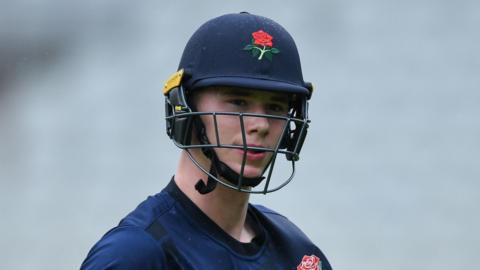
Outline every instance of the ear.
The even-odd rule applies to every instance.
[[[192,116],[191,113],[192,112],[185,99],[184,91],[181,85],[177,87],[171,88],[165,96],[166,123],[167,133],[171,139],[172,139],[181,146],[190,145],[191,137]]]

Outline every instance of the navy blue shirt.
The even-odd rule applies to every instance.
[[[85,270],[96,269],[204,269],[296,269],[302,262],[308,264],[307,258],[319,258],[321,270],[330,270],[331,267],[321,250],[311,242],[303,232],[285,217],[262,206],[249,204],[247,220],[254,230],[256,235],[250,243],[242,243],[233,238],[225,232],[202,212],[177,186],[173,179],[162,192],[145,200],[137,208],[121,221],[119,225],[108,232],[93,246],[80,268]],[[314,268],[298,268],[302,269],[316,269]]]

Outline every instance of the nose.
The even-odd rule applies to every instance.
[[[269,118],[264,117],[260,116],[245,116],[244,119],[246,133],[250,135],[255,134],[255,133],[261,136],[266,136],[269,132],[270,125],[270,121]],[[266,114],[265,110],[260,107],[251,112],[253,113],[262,114]]]

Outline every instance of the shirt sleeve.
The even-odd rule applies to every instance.
[[[93,246],[80,268],[82,270],[115,270],[148,269],[164,269],[165,256],[158,242],[142,229],[135,227],[117,227],[109,232],[98,242]]]

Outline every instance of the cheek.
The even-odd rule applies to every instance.
[[[285,121],[281,120],[272,120],[269,130],[269,135],[273,138],[280,138],[280,137],[283,133],[286,123]]]
[[[218,138],[221,144],[227,144],[231,143],[231,139],[241,130],[240,126],[239,117],[237,116],[216,116],[216,124],[218,132]],[[208,137],[211,143],[216,144],[217,142],[217,137],[214,116],[208,116],[203,119],[207,134]]]

